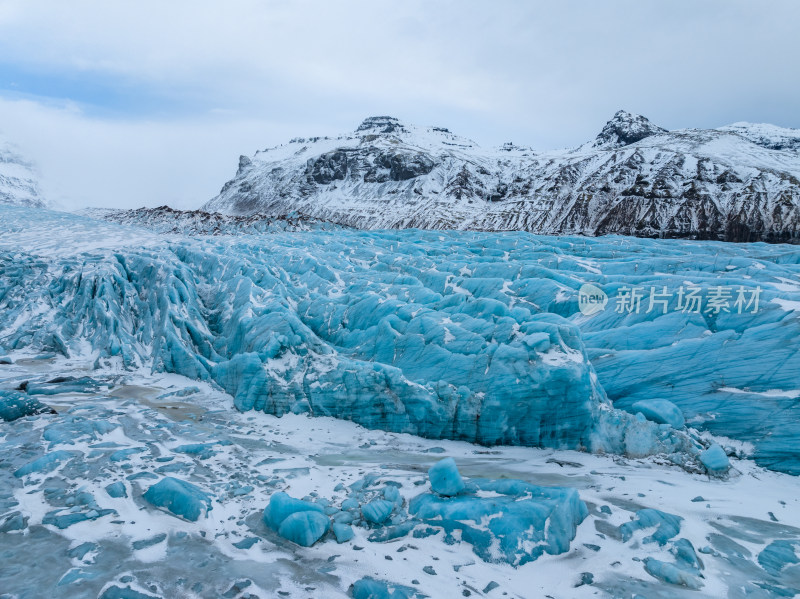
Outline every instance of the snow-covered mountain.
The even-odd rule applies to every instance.
[[[20,155],[18,150],[14,145],[0,137],[0,203],[21,206],[44,208],[48,205],[39,191],[38,176],[32,164]]]
[[[441,127],[416,127],[390,117],[369,117],[353,133],[333,138],[300,138],[240,159],[238,172],[203,209],[237,216],[259,213],[275,216],[295,214],[365,229],[417,227],[427,229],[523,230],[539,233],[597,235],[615,233],[648,237],[678,237],[731,240],[800,241],[800,131],[772,126],[740,123],[717,129],[666,131],[643,117],[620,111],[606,124],[595,139],[574,149],[540,152],[511,144],[488,150]]]

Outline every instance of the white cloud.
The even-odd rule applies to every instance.
[[[734,0],[609,1],[571,0],[548,2],[455,0],[390,2],[386,0],[299,1],[230,0],[224,3],[196,0],[113,2],[85,0],[5,0],[0,3],[0,66],[13,65],[15,73],[33,71],[42,79],[73,78],[100,86],[95,107],[13,101],[7,92],[0,106],[0,127],[31,149],[57,192],[70,202],[149,204],[169,201],[197,205],[215,193],[235,168],[236,156],[300,135],[331,134],[352,130],[364,116],[388,113],[419,124],[440,124],[488,145],[510,140],[540,148],[574,145],[592,137],[618,108],[641,112],[663,127],[710,127],[744,119],[799,127],[800,81],[795,75],[800,39],[794,30],[800,18],[800,3],[790,0],[757,3]],[[117,92],[115,101],[103,96],[103,88]],[[131,101],[115,105],[124,89]],[[48,95],[59,97],[56,85]]]
[[[42,176],[43,191],[46,197],[69,209],[90,206],[134,207],[168,204],[175,207],[195,208],[215,195],[223,183],[235,173],[239,153],[252,153],[274,138],[276,144],[293,134],[283,126],[263,121],[205,119],[201,120],[149,121],[106,120],[88,117],[74,106],[49,106],[25,100],[0,100],[0,112],[3,116],[0,133],[17,144],[27,156],[35,162]]]

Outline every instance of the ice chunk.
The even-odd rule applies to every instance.
[[[24,530],[27,526],[29,518],[28,516],[23,516],[20,512],[16,511],[4,517],[0,525],[0,533],[10,532],[20,530]]]
[[[394,508],[394,503],[386,500],[376,499],[360,507],[364,519],[373,524],[380,524],[386,521],[391,514]]]
[[[114,451],[109,457],[110,462],[124,462],[129,460],[131,456],[144,452],[146,450],[143,448],[130,448]]]
[[[671,426],[658,424],[648,420],[641,414],[634,415],[620,410],[612,410],[603,405],[598,411],[590,448],[597,452],[622,454],[635,458],[661,453],[687,456],[697,452],[693,443],[685,433],[674,430]]]
[[[638,401],[632,405],[631,411],[635,413],[638,412],[642,413],[647,419],[660,424],[668,424],[677,429],[685,427],[685,420],[683,415],[679,408],[673,403],[667,400],[659,399],[651,399]]]
[[[266,525],[274,530],[278,531],[282,522],[290,515],[299,512],[306,511],[323,512],[323,508],[319,505],[298,499],[293,498],[284,492],[277,492],[272,495],[268,504],[264,510],[263,515],[263,520]]]
[[[283,537],[297,544],[305,547],[309,547],[319,540],[327,532],[330,525],[330,519],[322,513],[317,511],[306,510],[302,511],[297,511],[287,516],[281,523],[278,529],[278,533]]]
[[[35,415],[45,413],[55,413],[55,411],[35,399],[14,391],[6,391],[0,390],[0,419],[7,421],[12,421],[25,416]]]
[[[42,520],[42,524],[48,524],[53,525],[60,529],[65,529],[77,523],[87,521],[92,521],[104,516],[117,513],[113,510],[109,509],[99,509],[92,500],[92,505],[85,508],[75,507],[67,511],[61,510],[55,510],[46,514]]]
[[[654,558],[649,557],[644,560],[645,570],[654,577],[660,580],[668,583],[686,587],[692,589],[700,589],[703,585],[696,573],[680,567],[676,565],[661,561]]]
[[[86,555],[91,552],[97,550],[99,546],[95,543],[91,542],[84,542],[72,548],[68,551],[68,555],[79,560],[83,560]]]
[[[634,532],[654,527],[656,528],[652,535],[644,538],[643,543],[657,542],[660,545],[665,545],[667,541],[675,537],[680,531],[682,518],[678,516],[666,513],[656,509],[646,508],[636,512],[636,520],[622,524],[619,528],[620,535],[623,542],[627,542],[633,536]]]
[[[152,537],[145,539],[141,539],[133,542],[131,547],[135,550],[139,550],[147,548],[163,542],[167,537],[167,533],[160,533]]]
[[[415,527],[417,522],[413,520],[409,520],[394,526],[385,526],[378,528],[368,536],[369,540],[375,542],[387,542],[408,535]]]
[[[215,455],[216,451],[213,449],[216,443],[197,443],[193,444],[187,444],[176,447],[173,451],[190,455],[196,456],[200,459],[207,459]]]
[[[165,509],[173,514],[194,522],[211,510],[211,500],[208,494],[198,487],[185,481],[170,477],[165,477],[146,491],[142,497],[153,505]]]
[[[110,410],[86,404],[81,404],[80,409],[89,411],[91,415],[77,413],[78,407],[73,408],[66,414],[44,428],[43,438],[50,442],[50,448],[60,444],[72,445],[81,440],[96,440],[116,429],[119,425],[108,420],[113,414]]]
[[[800,548],[800,541],[776,540],[771,543],[763,550],[759,554],[757,559],[759,564],[769,573],[777,576],[783,568],[789,565],[800,563],[800,560],[796,553],[796,548]]]
[[[51,471],[58,467],[61,463],[70,460],[80,453],[62,450],[57,450],[46,454],[21,467],[14,472],[14,476],[20,478],[33,473],[46,473]]]
[[[412,588],[397,584],[374,579],[370,577],[365,577],[355,582],[352,586],[350,590],[353,599],[423,599],[428,596]]]
[[[249,549],[258,542],[261,540],[257,537],[246,537],[240,541],[233,543],[233,546],[242,549]]]
[[[698,455],[701,462],[706,468],[710,474],[717,475],[724,474],[729,469],[730,465],[728,457],[722,447],[715,443]]]
[[[140,592],[129,587],[121,587],[116,585],[112,585],[103,592],[98,599],[161,599],[160,597],[150,594]]]
[[[520,565],[535,560],[544,553],[559,554],[567,552],[579,525],[588,514],[588,510],[574,489],[538,487],[522,481],[510,479],[493,480],[471,479],[470,483],[490,496],[486,497],[464,494],[453,497],[443,497],[437,494],[424,493],[412,499],[408,511],[429,527],[443,528],[448,535],[460,530],[461,539],[473,545],[474,552],[486,561],[505,561],[513,565]]]
[[[703,565],[696,553],[693,545],[688,539],[682,538],[674,542],[671,551],[675,556],[677,561],[690,568],[697,570],[703,569]]]
[[[346,542],[350,540],[354,537],[354,532],[352,528],[349,524],[338,522],[334,522],[332,525],[332,530],[336,538],[337,543],[342,543]]]
[[[79,377],[65,376],[51,379],[45,382],[32,382],[26,385],[26,392],[31,395],[55,395],[65,393],[97,393],[100,389],[100,384],[95,380],[90,377]]]
[[[444,496],[454,496],[460,493],[464,488],[464,483],[453,458],[444,458],[431,467],[428,472],[432,490],[437,493]]]

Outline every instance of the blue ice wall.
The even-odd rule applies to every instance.
[[[608,238],[540,237],[522,233],[345,230],[211,238],[154,237],[137,244],[117,242],[134,229],[119,227],[94,246],[72,251],[40,252],[25,233],[30,211],[2,207],[0,249],[0,351],[28,350],[72,355],[90,350],[97,368],[115,362],[131,368],[144,365],[218,383],[235,398],[236,406],[280,415],[291,411],[347,418],[369,427],[490,444],[516,444],[640,453],[681,449],[684,441],[662,425],[608,409],[606,395],[626,410],[641,400],[671,400],[691,425],[756,443],[756,456],[771,467],[794,472],[799,451],[789,440],[800,432],[795,391],[800,388],[800,323],[795,306],[800,306],[800,253],[792,246]],[[762,287],[761,310],[755,314],[618,313],[612,306],[590,318],[578,312],[578,288],[590,281],[612,296],[626,285],[675,287],[688,281],[705,289],[720,283]],[[88,219],[39,211],[38,223],[49,218],[65,244],[78,246],[95,225]]]

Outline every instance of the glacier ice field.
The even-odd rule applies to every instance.
[[[214,236],[169,234],[45,210],[0,205],[0,597],[365,597],[543,596],[566,597],[767,597],[800,595],[800,253],[796,246],[452,231],[362,231],[332,227]],[[582,294],[599,292],[608,303],[592,314],[582,309]],[[686,302],[704,300],[695,311]]]

